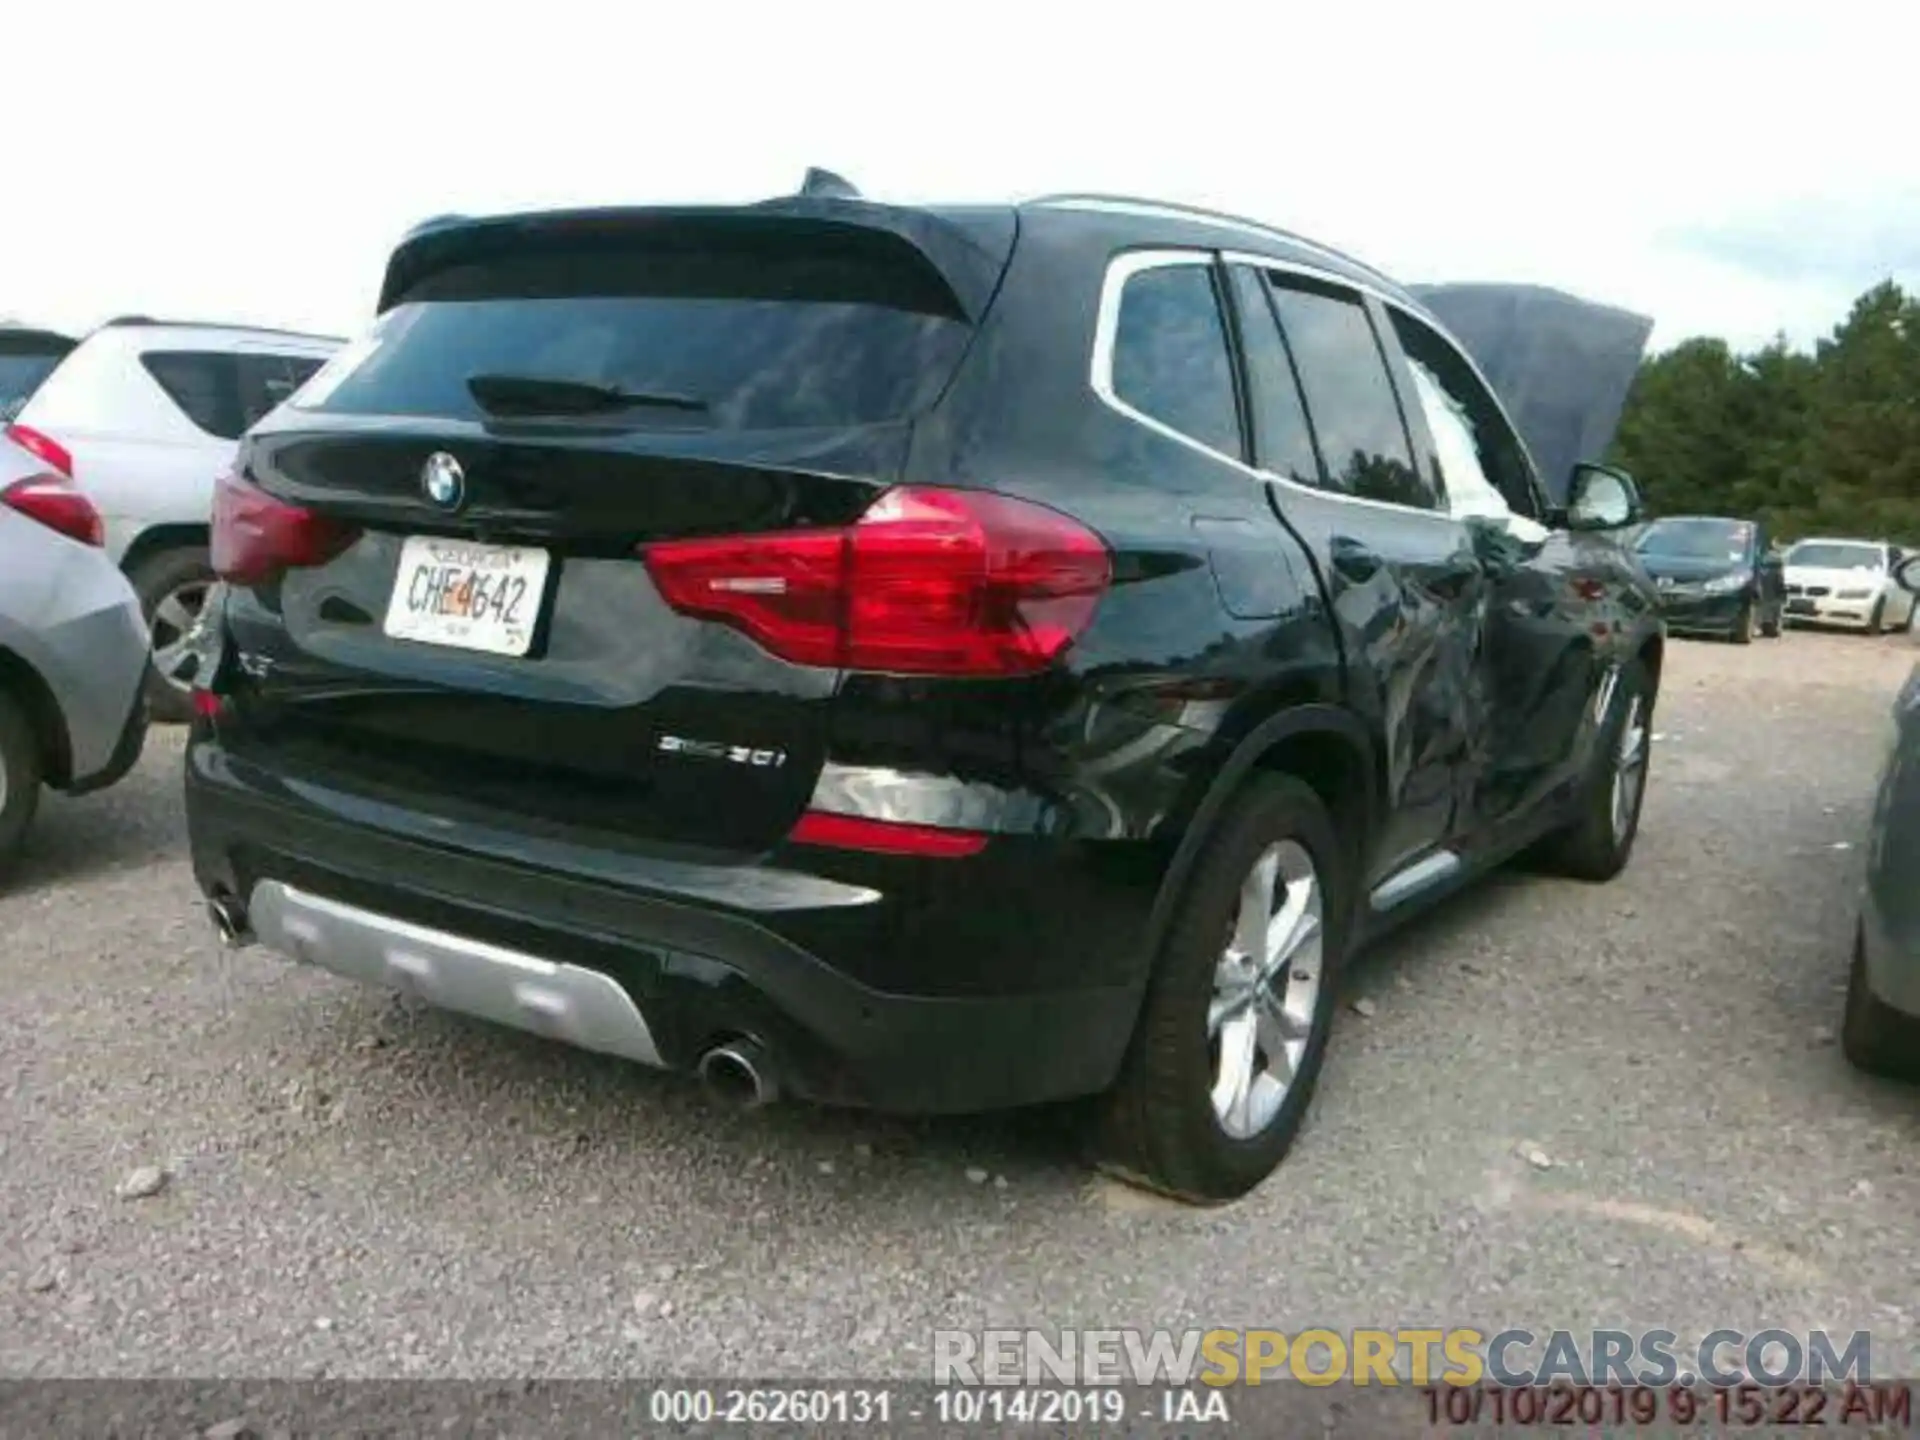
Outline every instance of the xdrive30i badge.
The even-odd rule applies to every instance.
[[[737,746],[670,735],[661,735],[657,747],[660,752],[688,755],[758,768],[781,768],[787,758],[784,751]]]

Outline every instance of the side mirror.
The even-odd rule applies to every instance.
[[[1623,471],[1599,465],[1579,464],[1574,467],[1568,489],[1568,499],[1563,513],[1566,528],[1579,531],[1605,531],[1622,529],[1640,522],[1643,517],[1642,503],[1633,479]]]
[[[1895,578],[1902,587],[1920,595],[1920,554],[1904,557],[1894,570]]]

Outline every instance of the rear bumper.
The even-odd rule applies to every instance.
[[[185,786],[195,880],[209,894],[237,900],[252,910],[251,924],[275,950],[365,982],[412,990],[443,1006],[672,1070],[690,1071],[715,1046],[745,1036],[765,1048],[782,1089],[809,1099],[912,1115],[989,1110],[1097,1093],[1111,1084],[1126,1048],[1145,979],[1135,954],[1152,891],[1115,893],[1115,905],[1081,917],[1084,949],[1077,979],[1064,984],[1060,956],[1034,948],[1052,944],[1059,925],[1033,923],[1021,911],[1033,893],[1081,894],[1084,866],[1065,842],[1001,841],[971,860],[892,859],[892,887],[857,884],[769,864],[707,864],[640,856],[518,836],[517,853],[465,832],[435,838],[435,818],[324,786],[261,772],[199,731],[188,749]],[[979,917],[999,916],[973,976],[952,975],[946,993],[928,993],[927,953],[951,953],[944,899],[961,890]],[[1016,888],[987,859],[1003,843],[1024,846]],[[969,982],[1019,974],[1050,976],[1047,988],[1020,988],[1012,979],[995,978],[991,990]],[[903,976],[902,989],[872,983],[876,972]],[[1129,926],[1132,945],[1102,945]]]
[[[149,730],[149,717],[144,687],[136,689],[131,707],[114,748],[102,766],[90,774],[76,775],[66,788],[66,793],[73,795],[89,794],[115,785],[132,770],[141,757]]]
[[[1920,1019],[1920,934],[1902,934],[1869,891],[1862,909],[1859,926],[1859,938],[1864,957],[1869,991],[1885,1005]]]

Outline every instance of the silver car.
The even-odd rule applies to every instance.
[[[1842,1029],[1843,1048],[1852,1064],[1876,1074],[1920,1079],[1920,667],[1916,667],[1896,702],[1892,719],[1892,738],[1879,787],[1871,827],[1866,877]],[[1906,559],[1896,572],[1898,582],[1910,592],[1920,593],[1920,555]]]
[[[125,775],[139,757],[147,729],[143,687],[148,664],[148,636],[137,595],[103,548],[103,521],[90,500],[31,453],[0,440],[0,879],[25,836],[44,785],[73,795],[103,788]]]

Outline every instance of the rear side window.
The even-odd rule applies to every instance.
[[[908,419],[936,401],[964,354],[972,330],[915,272],[889,274],[886,262],[807,252],[650,251],[632,246],[574,252],[541,251],[478,262],[444,275],[394,308],[294,403],[299,408],[335,413],[480,419],[489,415],[468,385],[476,377],[509,382],[523,414],[547,393],[577,407],[588,389],[604,393],[592,414],[636,426],[711,426],[747,430],[852,426]]]
[[[1437,508],[1435,487],[1415,469],[1408,437],[1378,337],[1359,297],[1337,288],[1269,272],[1268,279],[1275,310],[1296,363],[1331,488],[1354,496],[1419,508]]]
[[[321,361],[310,356],[202,351],[148,351],[140,357],[143,366],[171,401],[201,430],[220,439],[237,440],[250,427],[286,399],[320,368]]]
[[[1230,354],[1210,266],[1183,262],[1134,272],[1123,283],[1115,332],[1111,378],[1114,395],[1131,408],[1216,451],[1238,459],[1243,455]]]

